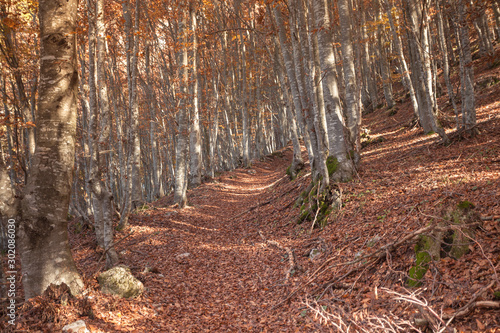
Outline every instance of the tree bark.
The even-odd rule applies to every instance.
[[[41,51],[40,80],[37,127],[37,142],[32,169],[23,193],[24,197],[21,204],[22,217],[20,230],[21,254],[25,300],[39,295],[51,284],[67,284],[73,294],[78,294],[83,288],[83,282],[76,268],[69,248],[67,224],[67,217],[71,191],[74,163],[76,126],[78,77],[76,53],[77,0],[69,0],[57,3],[47,0],[40,0],[39,5]]]
[[[349,135],[349,145],[353,155],[353,161],[355,165],[358,165],[360,160],[360,148],[361,150],[359,129],[361,122],[360,106],[357,104],[356,97],[356,93],[357,89],[356,84],[356,79],[354,63],[354,56],[351,38],[351,29],[350,14],[348,4],[348,0],[338,0],[339,18],[340,22],[341,42],[345,87],[345,109],[344,113],[347,120],[347,127]]]

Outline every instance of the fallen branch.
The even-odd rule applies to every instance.
[[[341,280],[369,265],[377,263],[380,260],[385,258],[387,254],[407,241],[416,239],[422,234],[435,230],[442,231],[446,231],[454,229],[477,225],[480,223],[473,223],[459,226],[453,225],[442,227],[434,223],[410,233],[396,241],[386,244],[373,252],[359,257],[351,261],[332,265],[324,269],[327,263],[331,262],[334,258],[334,257],[327,259],[323,265],[315,271],[305,283],[297,287],[291,292],[288,295],[285,299],[272,308],[276,308],[289,301],[298,291],[312,282],[320,275],[332,268],[353,265],[366,260],[366,263],[360,266],[353,268],[340,277],[323,285],[323,287],[328,287],[337,283]]]
[[[481,307],[493,308],[500,309],[500,302],[488,301],[477,301],[477,299],[483,295],[486,291],[495,285],[496,281],[493,281],[485,287],[481,289],[477,292],[475,294],[467,304],[459,309],[452,315],[443,315],[443,318],[448,320],[448,324],[456,318],[459,318],[464,316],[471,312],[473,309]]]
[[[266,244],[267,243],[268,245],[272,245],[286,252],[288,256],[289,269],[287,270],[286,274],[285,281],[288,282],[290,276],[292,272],[292,271],[298,267],[295,260],[295,256],[292,250],[288,247],[281,246],[277,241],[269,240],[266,239],[263,234],[262,231],[259,231],[259,234]]]

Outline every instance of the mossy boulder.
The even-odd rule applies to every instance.
[[[133,298],[138,296],[143,293],[144,287],[142,282],[136,279],[132,274],[129,268],[125,266],[121,265],[112,268],[100,274],[97,279],[101,287],[102,292],[108,294],[119,296],[125,298]]]

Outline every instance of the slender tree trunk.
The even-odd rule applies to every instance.
[[[298,129],[295,116],[293,112],[292,113],[293,98],[288,90],[288,86],[286,85],[285,76],[283,72],[282,66],[278,52],[278,44],[276,41],[275,54],[275,71],[278,75],[279,83],[284,95],[286,105],[285,106],[286,111],[289,124],[290,122],[290,133],[292,138],[293,150],[293,157],[292,164],[289,170],[292,178],[295,178],[299,170],[303,168],[304,163],[301,154],[301,150],[298,133]]]
[[[417,100],[413,86],[407,63],[405,58],[401,41],[399,34],[397,32],[392,13],[392,8],[389,4],[388,0],[384,0],[389,21],[393,38],[393,40],[400,64],[401,72],[403,79],[404,86],[408,89],[410,95],[410,99],[414,110],[415,117],[418,118],[419,113],[419,109]]]
[[[109,108],[108,94],[105,75],[105,70],[104,63],[106,55],[105,45],[106,41],[106,33],[104,23],[104,4],[103,0],[96,0],[96,25],[97,47],[97,80],[99,85],[98,94],[99,99],[100,123],[99,135],[94,149],[94,157],[97,163],[97,176],[92,181],[94,196],[94,222],[96,226],[96,233],[99,229],[103,233],[97,236],[98,242],[102,243],[103,248],[106,252],[106,266],[109,268],[118,263],[118,255],[113,247],[113,225],[112,196],[108,179],[110,179],[106,176],[107,162],[106,156],[110,155],[110,148],[109,144],[111,127],[111,114]],[[97,225],[101,225],[98,229]]]
[[[177,117],[178,127],[177,143],[175,153],[176,157],[175,180],[174,201],[180,208],[184,208],[187,204],[187,161],[188,139],[189,134],[188,127],[187,102],[186,104],[187,89],[189,77],[188,68],[188,52],[187,45],[189,41],[188,36],[186,23],[188,13],[184,12],[183,15],[182,20],[179,24],[179,31],[184,41],[179,57],[180,59],[179,73],[182,81],[180,86],[182,96]]]
[[[470,47],[470,41],[469,30],[466,17],[468,13],[465,4],[465,0],[457,0],[456,4],[458,11],[458,20],[457,24],[458,28],[458,34],[460,41],[460,69],[461,85],[462,107],[462,120],[464,128],[472,134],[478,133],[476,128],[475,130],[476,120],[475,100],[474,91],[474,77],[471,52]]]
[[[449,100],[452,105],[455,114],[457,130],[458,130],[460,126],[458,114],[459,114],[455,96],[451,82],[450,77],[450,67],[448,55],[448,51],[446,41],[446,37],[444,29],[443,19],[440,1],[436,0],[436,7],[437,11],[436,13],[438,32],[437,36],[441,50],[442,56],[442,61],[443,75],[447,88]]]
[[[349,142],[350,148],[353,154],[353,161],[355,165],[358,165],[360,158],[360,136],[359,129],[361,122],[360,108],[356,101],[356,92],[357,90],[355,78],[356,79],[354,63],[354,56],[351,38],[351,26],[349,9],[348,4],[348,0],[338,0],[339,18],[340,22],[341,42],[343,61],[344,77],[346,93],[345,94],[345,114],[347,121],[347,127],[349,135]]]
[[[199,61],[198,52],[197,21],[196,12],[193,8],[190,12],[191,20],[191,28],[193,35],[193,52],[192,57],[193,61],[192,76],[193,86],[192,109],[192,119],[190,137],[190,152],[191,156],[190,163],[190,186],[195,187],[201,185],[202,160],[201,147],[200,119],[199,108],[199,80],[198,65]]]

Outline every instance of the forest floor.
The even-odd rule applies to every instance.
[[[432,326],[435,331],[445,326],[446,318],[459,314],[449,325],[459,332],[500,332],[500,309],[490,308],[498,304],[500,287],[500,82],[500,67],[489,69],[476,67],[478,136],[452,136],[452,145],[441,145],[436,134],[424,135],[420,129],[409,126],[412,112],[407,99],[401,98],[394,110],[379,109],[363,118],[363,126],[368,134],[362,153],[361,167],[353,181],[341,184],[343,207],[330,215],[327,227],[311,229],[311,222],[296,223],[299,211],[294,202],[311,181],[307,168],[292,182],[285,173],[292,156],[291,148],[287,147],[252,164],[251,168],[227,172],[188,192],[189,208],[174,208],[171,195],[138,210],[130,218],[131,226],[114,237],[121,260],[145,286],[145,292],[136,299],[121,299],[100,293],[96,277],[105,269],[91,229],[77,232],[77,221],[70,222],[71,244],[74,258],[87,286],[86,294],[70,301],[66,307],[48,296],[38,297],[23,304],[18,311],[17,332],[53,332],[78,319],[83,319],[92,332],[314,332],[349,331],[423,331]],[[472,240],[467,238],[469,252],[457,260],[447,257],[432,263],[419,288],[409,288],[407,284],[408,272],[415,262],[415,231],[443,221],[440,226],[447,226],[447,214],[461,201],[472,201],[479,225]],[[442,114],[439,118],[449,134],[453,133],[453,112],[443,96],[440,100]]]

